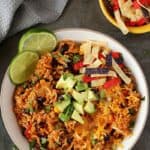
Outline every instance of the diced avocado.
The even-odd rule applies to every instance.
[[[74,75],[71,73],[64,73],[63,75],[63,79],[66,80],[68,78],[74,78]]]
[[[81,81],[78,81],[76,86],[75,87],[76,90],[80,92],[81,91],[87,90],[88,88],[88,84]]]
[[[81,114],[84,114],[83,107],[83,105],[76,102],[73,102],[73,103],[75,110]]]
[[[75,78],[77,81],[82,81],[83,77],[83,74],[78,74],[80,75],[76,75]]]
[[[65,94],[62,96],[64,100],[70,100],[71,102],[71,95],[67,94]]]
[[[71,100],[70,99],[66,99],[66,100],[59,101],[54,104],[56,109],[60,111],[61,112],[62,112],[66,109],[64,108],[68,108],[67,107],[71,102]]]
[[[88,91],[87,90],[83,92],[81,92],[82,96],[82,98],[83,96],[85,101],[86,101],[88,96]]]
[[[48,138],[42,137],[41,136],[40,142],[42,145],[46,144],[48,140],[46,139]]]
[[[88,97],[86,98],[90,101],[94,101],[98,99],[97,95],[91,90],[86,91],[88,92]]]
[[[90,114],[95,112],[96,111],[95,108],[94,104],[90,101],[88,101],[85,105],[84,110],[88,113]]]
[[[58,81],[56,85],[57,90],[58,89],[60,89],[64,88],[65,82],[64,77],[63,79],[63,74]]]
[[[66,84],[64,88],[65,89],[72,89],[74,86],[76,82],[77,81],[73,78],[67,78],[65,84]]]
[[[72,115],[71,118],[76,121],[82,124],[84,124],[84,121],[80,115],[76,110],[74,110]]]
[[[70,73],[66,73],[62,75],[58,81],[56,85],[56,88],[59,89],[72,89],[76,82],[76,80],[72,74]]]
[[[73,89],[72,95],[73,97],[78,103],[83,104],[84,100],[84,95],[74,90]]]

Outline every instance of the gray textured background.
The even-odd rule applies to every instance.
[[[147,78],[148,84],[149,86],[150,84],[150,33],[145,34],[141,35],[136,35],[128,34],[127,36],[123,36],[121,32],[110,24],[108,22],[104,17],[99,7],[97,0],[70,0],[61,17],[55,22],[51,24],[43,25],[37,25],[53,30],[62,28],[73,27],[78,27],[87,28],[99,31],[107,34],[113,37],[119,41],[127,47],[140,63]],[[1,83],[4,73],[7,67],[11,60],[15,55],[17,51],[17,47],[18,41],[20,37],[23,32],[22,32],[7,39],[0,44],[0,83]],[[140,138],[137,143],[133,149],[134,150],[150,150],[150,114],[145,128]],[[11,150],[13,144],[10,139],[5,129],[1,119],[0,120],[0,150]]]

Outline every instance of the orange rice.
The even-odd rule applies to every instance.
[[[140,105],[141,99],[140,95],[136,89],[136,84],[132,75],[130,71],[125,67],[124,71],[132,78],[132,82],[128,85],[123,83],[112,88],[105,90],[107,98],[95,102],[96,108],[97,111],[93,114],[83,114],[84,124],[81,124],[73,120],[64,123],[60,121],[58,117],[58,112],[54,108],[53,104],[57,101],[59,96],[61,95],[62,91],[55,88],[57,82],[60,77],[66,70],[69,71],[73,68],[71,67],[66,69],[66,65],[63,59],[58,54],[64,44],[68,44],[68,49],[63,56],[70,58],[72,58],[74,54],[79,53],[79,46],[80,44],[73,41],[60,41],[56,49],[52,54],[48,53],[42,55],[37,64],[34,72],[31,76],[28,81],[21,85],[17,86],[15,90],[13,99],[14,103],[14,111],[16,115],[18,123],[22,130],[24,135],[27,139],[30,142],[34,140],[36,150],[40,149],[41,143],[41,138],[46,137],[47,141],[44,149],[51,150],[115,150],[116,147],[121,144],[122,140],[126,137],[132,134],[132,130]],[[45,108],[49,108],[50,110],[46,112]],[[54,61],[53,55],[57,56]],[[97,90],[101,90],[100,86]]]

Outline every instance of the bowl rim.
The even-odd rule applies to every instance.
[[[103,14],[110,23],[116,27],[119,28],[119,27],[115,20],[110,14],[107,10],[107,7],[106,9],[105,5],[103,1],[105,0],[98,0],[99,4],[99,6],[101,9]],[[139,34],[150,32],[150,22],[149,24],[137,27],[131,27],[127,26],[128,29],[130,33]]]
[[[136,143],[139,139],[139,138],[143,132],[143,131],[145,127],[148,116],[149,108],[149,92],[148,83],[146,79],[146,77],[141,66],[138,62],[133,54],[123,45],[118,41],[107,34],[94,30],[89,29],[85,28],[62,28],[60,29],[54,30],[54,33],[68,31],[75,31],[92,32],[98,34],[102,34],[100,35],[107,37],[105,38],[109,38],[112,41],[116,43],[120,46],[131,55],[132,59],[134,60],[136,64],[139,68],[143,77],[144,82],[146,89],[147,96],[146,94],[147,99],[147,103],[148,105],[146,110],[145,117],[143,121],[143,127],[142,125],[140,133],[137,136],[132,145],[131,148],[132,149]],[[0,109],[3,123],[6,130],[13,143],[17,145],[16,141],[14,140],[12,135],[8,132],[10,131],[7,127],[6,121],[3,113],[3,109],[1,103],[2,105],[2,91],[5,90],[3,84],[4,86],[4,82],[7,75],[8,77],[8,68],[10,67],[7,68],[2,80],[0,92]]]

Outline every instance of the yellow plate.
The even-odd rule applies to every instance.
[[[118,29],[119,27],[116,22],[114,18],[111,16],[107,10],[106,6],[105,8],[104,0],[98,0],[99,2],[100,7],[104,15],[110,23],[117,27]],[[140,34],[148,32],[150,32],[150,24],[146,24],[148,25],[144,25],[139,27],[128,27],[129,32],[136,34]]]

